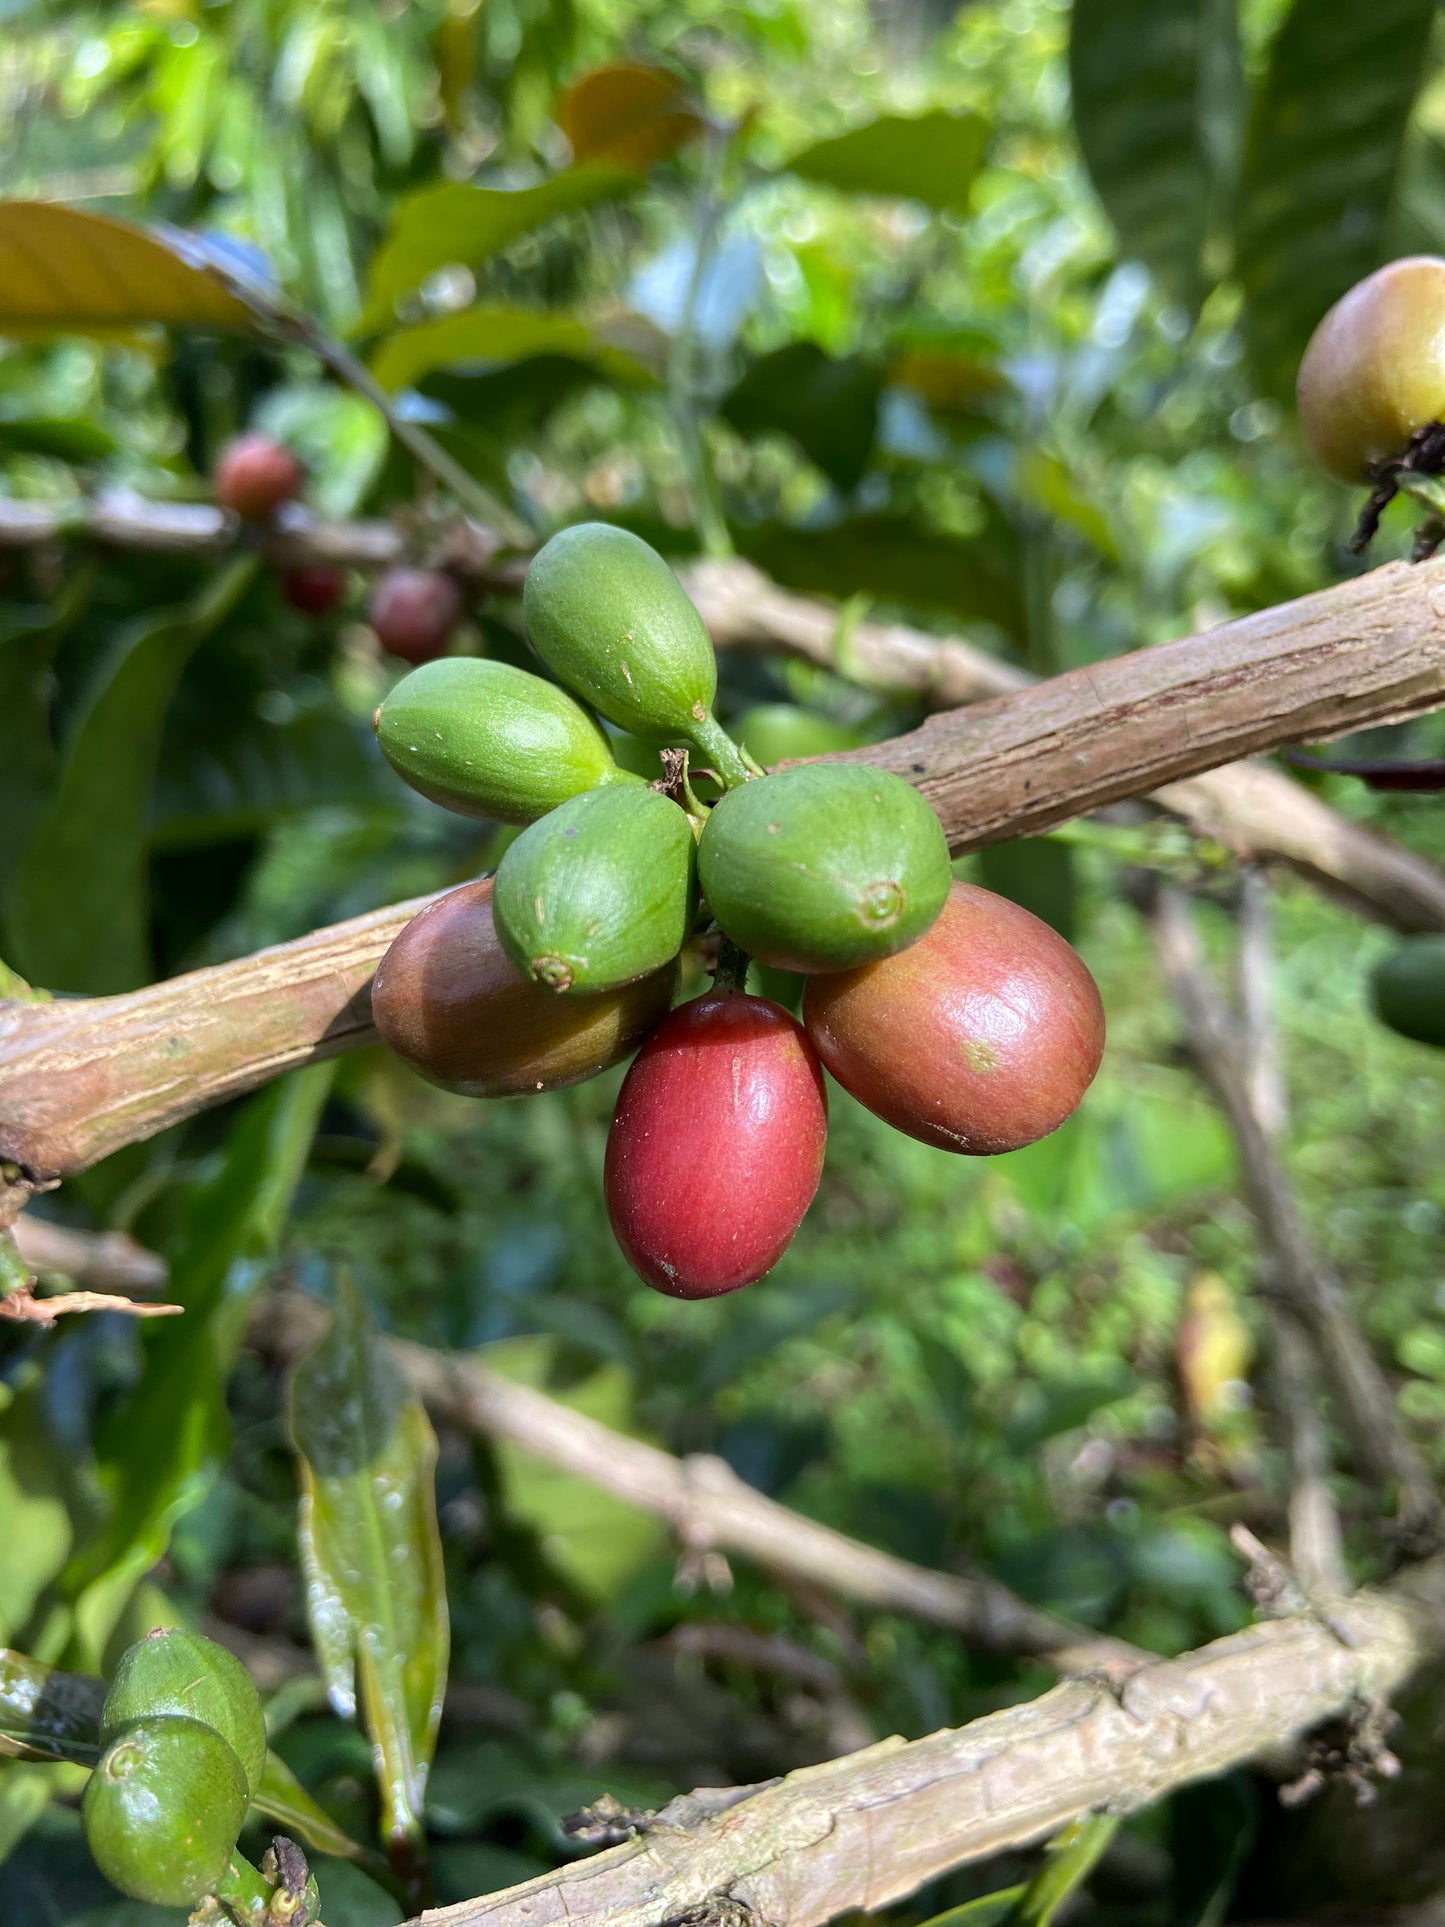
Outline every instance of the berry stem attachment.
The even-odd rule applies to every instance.
[[[269,1910],[273,1888],[244,1856],[237,1853],[232,1856],[225,1872],[216,1884],[213,1896],[227,1917],[239,1927],[269,1927],[272,1917]]]
[[[729,994],[740,994],[745,991],[747,972],[752,958],[724,934],[720,934],[713,974],[715,990]]]
[[[694,722],[688,732],[690,738],[705,755],[727,790],[733,789],[752,779],[752,775],[737,746],[709,711],[701,721]]]

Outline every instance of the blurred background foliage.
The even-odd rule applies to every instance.
[[[1337,579],[1356,505],[1304,465],[1288,405],[1294,361],[1324,306],[1380,258],[1442,243],[1445,111],[1434,7],[1417,0],[1076,0],[658,0],[216,0],[63,7],[9,0],[0,19],[0,191],[181,227],[322,322],[467,471],[503,540],[521,549],[583,515],[624,521],[677,557],[736,550],[786,585],[968,639],[1045,674],[1194,630]],[[242,1346],[245,1309],[271,1275],[328,1298],[349,1270],[378,1326],[441,1346],[468,1347],[621,1428],[723,1458],[760,1490],[929,1566],[977,1561],[1034,1601],[1168,1652],[1245,1622],[1228,1522],[1278,1531],[1285,1482],[1257,1353],[1259,1253],[1224,1128],[1177,1053],[1177,1022],[1120,879],[1139,854],[1204,889],[1211,942],[1228,947],[1229,871],[1178,835],[1079,827],[959,865],[1067,926],[1101,980],[1111,1025],[1106,1069],[1081,1114],[1045,1144],[990,1163],[965,1163],[896,1137],[839,1094],[820,1199],[776,1275],[740,1298],[681,1306],[639,1288],[607,1236],[598,1178],[615,1076],[573,1092],[487,1107],[439,1095],[372,1051],[124,1151],[43,1204],[59,1220],[126,1230],[167,1257],[187,1318],[162,1327],[99,1317],[0,1341],[0,1643],[93,1671],[152,1620],[184,1616],[269,1656],[275,1748],[336,1822],[363,1840],[377,1829],[368,1744],[308,1674],[275,1670],[307,1637],[296,1537],[297,1471],[277,1369]],[[253,558],[215,565],[63,541],[0,555],[0,956],[56,992],[114,992],[477,873],[502,845],[404,791],[375,755],[367,720],[394,673],[350,599],[321,622],[296,614]],[[451,1900],[523,1878],[571,1853],[557,1818],[605,1789],[649,1805],[692,1785],[757,1779],[895,1731],[914,1736],[1037,1690],[1045,1675],[908,1623],[679,1560],[656,1523],[508,1450],[443,1433],[436,1481],[456,1683],[426,1801],[437,1894]],[[144,297],[100,332],[16,334],[0,350],[0,478],[6,497],[63,505],[106,490],[203,501],[215,449],[246,424],[291,442],[321,513],[396,515],[422,552],[446,504],[312,346],[148,326]],[[1390,936],[1282,880],[1275,993],[1293,1101],[1291,1168],[1422,1446],[1440,1467],[1445,1387],[1443,1060],[1373,1023],[1364,981]],[[1142,1923],[1222,1919],[1262,1807],[1243,1777],[1131,1822],[1093,1879],[1093,1911]],[[0,1762],[6,1918],[132,1927],[169,1917],[108,1895],[79,1848],[73,1770]],[[915,708],[798,663],[726,657],[724,715],[786,699],[868,741],[910,726]],[[1312,775],[1334,806],[1445,858],[1439,806]],[[399,1906],[358,1866],[319,1860],[328,1927],[399,1920]],[[515,601],[477,598],[458,647],[526,660]],[[1358,1576],[1380,1570],[1375,1493],[1337,1478]],[[994,1865],[896,1912],[908,1921],[1018,1877]],[[1442,754],[1429,720],[1361,744],[1377,754]],[[729,1646],[720,1626],[784,1636],[767,1663]],[[1409,516],[1394,508],[1380,550],[1404,553]]]

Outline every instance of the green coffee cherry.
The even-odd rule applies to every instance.
[[[211,1727],[190,1718],[163,1716],[134,1721],[107,1746],[87,1783],[82,1809],[86,1836],[98,1869],[121,1893],[156,1906],[193,1906],[214,1888],[226,1870],[245,1819],[248,1801],[243,1767],[228,1743]]]
[[[765,768],[793,760],[814,757],[861,746],[867,739],[862,731],[844,726],[796,705],[787,703],[757,704],[729,724],[732,735]]]
[[[695,842],[689,817],[675,804],[653,789],[615,786],[576,797],[527,830],[506,851],[494,881],[493,912],[497,932],[510,960],[524,975],[558,992],[602,992],[630,983],[666,965],[679,953],[695,912]]]
[[[759,961],[782,969],[813,973],[851,968],[906,948],[928,930],[946,901],[952,877],[946,841],[937,817],[913,788],[895,775],[862,765],[800,765],[755,780],[726,794],[710,813],[698,851],[699,881],[712,913],[728,937]]]
[[[130,1647],[121,1657],[103,1707],[101,1739],[106,1744],[134,1722],[151,1716],[181,1716],[210,1726],[228,1742],[241,1764],[248,1792],[254,1795],[265,1764],[267,1740],[260,1696],[240,1660],[216,1642],[183,1628],[158,1629]]]
[[[432,801],[462,814],[516,824],[531,823],[568,798],[609,782],[636,780],[617,766],[606,737],[594,719],[561,688],[510,664],[485,659],[441,658],[415,670],[396,685],[377,710],[374,720],[379,745],[390,764],[410,785]]]
[[[524,618],[534,647],[558,678],[610,720],[631,732],[667,738],[681,736],[698,745],[730,780],[741,780],[745,772],[730,741],[711,715],[717,680],[716,660],[706,626],[662,557],[637,535],[609,525],[589,522],[563,530],[548,541],[532,561],[524,586]]]
[[[1376,967],[1371,980],[1372,1003],[1380,1020],[1399,1034],[1418,1042],[1445,1048],[1445,936],[1427,935],[1409,939]]]

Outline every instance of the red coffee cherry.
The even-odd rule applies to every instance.
[[[452,576],[432,569],[396,568],[383,575],[373,591],[367,616],[385,651],[415,665],[440,657],[461,615],[464,601]]]
[[[329,613],[342,599],[346,584],[345,572],[330,565],[319,564],[296,567],[287,571],[281,579],[282,593],[289,604],[301,613],[318,616]]]
[[[217,461],[212,482],[217,502],[248,521],[268,521],[281,505],[299,495],[306,474],[298,458],[286,446],[263,434],[245,434],[227,444]]]
[[[970,1155],[990,1155],[1016,1149],[1050,1133],[1076,1109],[1099,1067],[1104,1043],[1104,1014],[1095,981],[1075,951],[1050,927],[1008,899],[957,881],[941,914],[924,938],[890,958],[849,971],[808,978],[803,1021],[823,1064],[852,1095],[895,1128],[924,1142]]]
[[[606,1150],[604,1186],[611,1227],[627,1260],[646,1283],[671,1296],[693,1300],[723,1294],[753,1283],[771,1269],[791,1241],[818,1187],[826,1141],[827,1105],[821,1070],[801,1027],[784,1009],[764,999],[740,993],[711,992],[672,1011],[645,1042],[622,1086]]]

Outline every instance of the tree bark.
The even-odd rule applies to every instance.
[[[1323,1722],[1394,1693],[1441,1637],[1438,1619],[1396,1594],[1359,1595],[1332,1612],[1333,1631],[1308,1616],[1262,1624],[1183,1657],[1142,1667],[1117,1689],[1076,1678],[1033,1701],[909,1744],[896,1738],[760,1787],[702,1791],[670,1802],[636,1840],[514,1887],[422,1916],[429,1927],[660,1927],[660,1923],[758,1921],[777,1927],[814,1927],[844,1912],[886,1906],[958,1866],[1044,1839],[1083,1813],[1136,1811],[1185,1786],[1281,1748]]]

